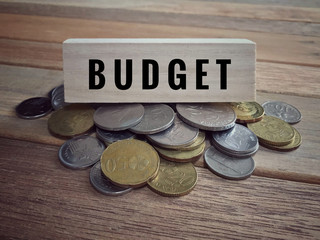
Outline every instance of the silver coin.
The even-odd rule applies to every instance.
[[[273,116],[281,119],[288,123],[293,124],[297,123],[302,120],[302,116],[299,110],[293,106],[284,102],[276,101],[268,101],[262,104],[263,109],[264,107],[265,113],[266,115]]]
[[[101,164],[99,160],[91,169],[90,172],[90,182],[93,187],[99,192],[106,195],[113,196],[117,196],[122,195],[128,193],[133,190],[131,189],[133,188],[125,188],[114,185],[108,178],[106,178],[101,170]]]
[[[257,136],[249,129],[239,124],[235,124],[235,126],[231,129],[225,131],[215,132],[212,133],[212,139],[215,143],[228,152],[241,154],[250,153],[251,153],[256,150],[259,144]]]
[[[121,140],[130,139],[135,138],[136,134],[126,130],[122,131],[108,131],[101,129],[97,127],[96,130],[97,137],[101,140],[105,142],[106,145],[109,145],[113,143],[114,142]]]
[[[58,87],[57,87],[55,91],[52,94],[51,103],[54,110],[57,110],[64,107],[65,106],[69,105],[69,104],[65,102],[64,91],[64,86],[62,85]]]
[[[60,160],[63,165],[72,169],[84,169],[91,166],[100,160],[101,155],[105,149],[105,145],[99,140],[95,138],[90,136],[83,135],[71,139],[67,141],[60,147],[58,156]]]
[[[185,122],[190,125],[198,128],[203,130],[216,131],[220,131],[232,128],[235,124],[236,119],[236,115],[233,109],[228,104],[220,103],[191,103],[189,104],[177,104],[176,107],[180,118]]]
[[[36,97],[34,98],[30,98],[25,100],[18,105],[15,110],[18,117],[25,119],[34,119],[39,118],[45,116],[51,112],[52,110],[51,102],[49,98],[41,97]]]
[[[52,100],[52,98],[55,94],[57,90],[61,89],[64,85],[63,84],[56,87],[53,88],[53,90],[52,88],[48,94],[48,95]]]
[[[139,104],[107,104],[101,107],[100,107],[95,111],[94,116],[94,121],[97,126],[102,129],[112,131],[119,131],[128,129],[138,124],[141,120],[144,114],[144,109],[143,105]]]
[[[160,132],[168,128],[173,124],[174,118],[174,112],[170,106],[163,104],[145,104],[144,107],[145,112],[141,122],[129,129],[131,131],[138,134],[152,134]]]
[[[227,179],[236,180],[246,179],[253,173],[255,166],[254,160],[250,157],[246,158],[234,158],[226,155],[218,151],[212,146],[206,150],[204,156],[204,160],[206,165],[211,171],[217,175]]]
[[[52,98],[58,94],[62,92],[64,92],[64,85],[63,84],[58,86],[52,90],[51,98]]]
[[[215,142],[213,141],[211,141],[211,143],[216,149],[217,150],[222,153],[231,157],[240,158],[246,158],[252,156],[257,152],[259,148],[259,144],[257,144],[255,148],[250,152],[233,152],[229,150],[223,148]]]
[[[195,141],[198,135],[199,131],[198,129],[193,127],[186,124],[182,121],[176,116],[175,116],[173,125],[167,129],[166,130],[159,133],[148,135],[146,135],[149,140],[157,145],[161,147],[167,148],[171,148],[175,149],[181,147],[187,146]]]

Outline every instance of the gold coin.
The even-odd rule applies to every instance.
[[[291,151],[296,149],[301,145],[302,141],[301,135],[300,134],[296,129],[292,127],[294,130],[295,134],[294,138],[292,142],[286,145],[282,146],[278,146],[266,143],[265,142],[261,142],[263,146],[267,147],[268,148],[273,150],[284,151]]]
[[[48,120],[48,127],[50,132],[56,135],[64,137],[71,137],[82,134],[86,132],[94,126],[93,115],[95,110],[91,106],[84,104],[71,104],[60,109],[52,113],[52,114]]]
[[[260,142],[264,142],[269,144],[281,146],[289,144],[293,139],[294,137],[294,130],[289,124],[282,120],[275,117],[269,116],[264,116],[261,121],[254,123],[249,123],[248,122],[247,127],[256,134],[260,141]]]
[[[195,161],[199,159],[203,153],[205,148],[205,142],[203,142],[199,147],[193,150],[177,150],[165,149],[157,147],[154,148],[157,150],[161,157],[162,157],[168,160],[178,162],[190,162]]]
[[[205,140],[206,135],[205,132],[201,131],[199,131],[199,133],[194,143],[191,144],[183,147],[181,147],[178,149],[176,150],[186,150],[188,151],[197,149]]]
[[[158,175],[152,180],[148,181],[148,186],[154,191],[161,195],[166,196],[180,196],[188,194],[195,186],[197,182],[197,173],[195,168],[192,163],[177,163],[168,161],[161,159],[160,163],[160,167]]]
[[[140,140],[131,139],[129,140],[122,140],[115,142],[108,146],[101,156],[101,169],[105,176],[109,179],[115,184],[119,186],[132,187],[139,187],[144,185],[149,180],[153,178],[157,175],[159,168],[160,160],[159,156],[152,146]]]
[[[234,102],[229,104],[231,105],[237,116],[237,120],[236,121],[240,123],[250,123],[259,121],[263,118],[264,112],[264,110],[262,106],[256,102]]]

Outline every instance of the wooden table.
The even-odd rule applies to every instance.
[[[227,1],[183,0],[98,1],[0,0],[0,186],[0,239],[215,239],[260,239],[320,239],[320,156],[320,20],[319,1],[280,0],[267,2],[262,0]],[[267,100],[280,100],[296,106],[302,112],[303,120],[295,126],[302,135],[303,143],[299,149],[286,153],[272,151],[262,147],[254,157],[256,168],[253,177],[242,181],[232,181],[219,178],[204,167],[202,158],[196,164],[199,177],[198,184],[189,195],[177,198],[162,197],[146,188],[141,188],[121,197],[110,197],[100,194],[92,188],[89,182],[89,170],[77,171],[67,169],[59,163],[57,152],[63,141],[50,135],[47,129],[47,117],[35,120],[24,120],[16,117],[14,107],[26,98],[46,95],[49,90],[63,82],[62,67],[62,41],[68,38],[124,38],[128,37],[167,38],[245,38],[255,41],[257,45],[257,66],[256,73],[257,101],[261,103]]]

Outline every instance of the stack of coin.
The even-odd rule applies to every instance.
[[[213,132],[211,141],[215,148],[221,152],[229,156],[243,158],[251,156],[256,153],[259,147],[259,143],[257,137],[253,132],[247,128],[239,124],[235,124],[233,128],[226,131],[218,132]]]
[[[229,104],[232,107],[236,114],[237,118],[236,122],[241,123],[250,123],[259,121],[263,118],[264,112],[264,110],[262,106],[256,102],[234,102]]]
[[[202,155],[204,151],[205,145],[205,133],[198,130],[198,129],[188,125],[179,119],[176,115],[172,126],[166,130],[156,134],[147,135],[148,140],[153,144],[159,155],[167,160],[177,162],[193,162],[198,160]]]
[[[95,189],[103,194],[116,196],[130,192],[134,188],[148,185],[150,189],[164,196],[180,196],[189,193],[197,183],[197,172],[191,162],[198,160],[203,154],[205,147],[205,132],[198,129],[209,131],[210,139],[212,144],[204,154],[204,160],[208,168],[218,175],[228,179],[243,179],[249,177],[254,169],[254,162],[251,157],[259,148],[258,142],[268,148],[283,151],[293,150],[301,145],[301,136],[297,130],[288,124],[298,123],[301,119],[301,113],[291,105],[281,102],[270,101],[263,104],[264,109],[256,102],[227,103],[173,104],[168,105],[162,104],[98,104],[96,111],[91,105],[81,104],[73,104],[67,105],[64,101],[63,84],[53,89],[49,94],[52,105],[49,98],[35,98],[26,100],[16,107],[16,112],[19,117],[29,119],[45,116],[54,108],[55,110],[48,120],[48,127],[53,136],[72,138],[64,143],[59,150],[59,159],[64,166],[73,169],[83,169],[94,165],[90,172],[90,182]],[[97,138],[85,135],[95,125]],[[145,136],[151,144],[136,139]],[[247,123],[247,128],[234,122]],[[176,115],[172,109],[176,109]]]
[[[288,151],[293,150],[297,148],[301,145],[301,136],[297,130],[284,121],[278,118],[271,116],[264,116],[260,122],[255,123],[251,123],[246,126],[251,130],[258,136],[260,144],[268,148],[281,151]]]
[[[179,117],[186,123],[190,125],[203,130],[214,131],[221,131],[229,129],[233,127],[235,123],[236,119],[236,115],[234,111],[230,105],[223,103],[193,103],[191,104],[177,104],[176,107]]]
[[[170,161],[179,162],[194,162],[198,160],[199,160],[203,153],[205,148],[205,142],[203,142],[203,143],[199,145],[199,147],[193,150],[179,150],[167,149],[156,147],[154,148],[157,150],[161,157],[162,157]]]

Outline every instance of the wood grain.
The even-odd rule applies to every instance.
[[[0,37],[10,39],[60,43],[69,38],[147,38],[151,36],[154,38],[244,38],[256,42],[257,46],[257,59],[270,62],[295,64],[320,67],[319,60],[320,37],[292,35],[271,33],[262,33],[247,31],[240,31],[224,29],[210,28],[195,27],[177,26],[173,26],[157,24],[134,23],[111,21],[106,21],[79,19],[63,18],[6,14],[0,14],[0,21],[7,23],[0,25]]]
[[[150,12],[175,13],[179,14],[184,13],[198,15],[205,15],[257,19],[262,19],[286,21],[308,22],[319,23],[320,21],[318,6],[308,6],[313,1],[300,1],[301,6],[295,6],[293,1],[289,2],[291,6],[280,5],[282,1],[272,2],[272,5],[264,1],[262,5],[257,1],[245,2],[247,1],[235,1],[231,2],[223,1],[199,1],[191,0],[187,1],[181,0],[164,0],[160,2],[155,0],[125,1],[110,0],[108,1],[90,1],[76,0],[68,1],[32,0],[0,0],[1,12],[9,13],[35,15],[49,16],[68,17],[80,16],[83,11],[87,12],[86,18],[104,19],[106,10],[115,10],[117,9],[134,11],[139,10],[147,13]],[[107,13],[113,13],[111,11]]]
[[[199,180],[194,190],[188,195],[177,198],[162,197],[145,187],[120,197],[110,197],[102,195],[94,190],[89,183],[89,170],[77,171],[67,169],[60,164],[57,155],[58,147],[0,138],[0,183],[0,234],[2,239],[72,239],[76,238],[85,239],[231,239],[260,239],[262,232],[265,239],[315,239],[319,238],[320,185],[314,185],[252,176],[248,180],[238,181],[225,180],[214,175],[206,169],[197,168]]]
[[[256,89],[263,92],[285,94],[300,96],[304,96],[318,98],[320,97],[320,83],[319,79],[320,73],[320,68],[313,67],[292,65],[275,63],[261,62],[256,62]]]
[[[62,70],[62,44],[52,43],[48,43],[29,41],[10,40],[6,39],[0,39],[0,53],[1,57],[0,62],[2,64],[10,64],[20,66],[28,66],[40,68],[57,69]]]
[[[295,151],[283,153],[270,150],[262,147],[254,157],[256,163],[257,175],[264,176],[271,176],[275,178],[286,179],[307,182],[320,183],[320,160],[317,148],[320,143],[319,137],[320,127],[319,121],[320,117],[320,113],[319,109],[320,103],[320,99],[258,92],[257,95],[257,100],[260,104],[268,100],[275,100],[284,101],[295,106],[301,111],[303,118],[301,122],[295,125],[302,136],[303,142],[301,147]],[[62,71],[29,68],[0,65],[0,102],[0,126],[7,126],[0,129],[0,136],[15,139],[21,139],[29,141],[48,144],[61,145],[65,140],[55,138],[50,135],[47,129],[47,117],[35,120],[26,120],[16,117],[14,110],[15,106],[27,98],[38,96],[44,96],[54,87],[62,83]],[[203,166],[203,160],[201,159],[195,164],[198,166]]]
[[[256,46],[254,42],[244,39],[149,39],[134,38],[136,39],[69,39],[63,42],[63,62],[65,101],[72,103],[114,103],[151,102],[155,103],[164,102],[199,102],[254,101],[256,96],[255,80]],[[117,73],[116,60],[119,64],[119,73]],[[93,67],[90,67],[90,61],[94,61]],[[131,71],[127,69],[131,66]],[[130,80],[126,76],[130,75]],[[88,77],[93,74],[93,78]],[[180,61],[175,63],[176,59]]]
[[[0,8],[2,13],[14,13],[34,15],[75,18],[81,18],[114,21],[146,23],[200,27],[220,28],[249,31],[266,32],[319,36],[320,32],[320,13],[319,9],[286,7],[262,6],[254,4],[224,3],[201,1],[183,1],[179,0],[171,1],[140,1],[134,4],[127,1],[110,1],[106,2],[74,1],[68,2],[36,1],[31,1],[5,2],[0,2]]]

